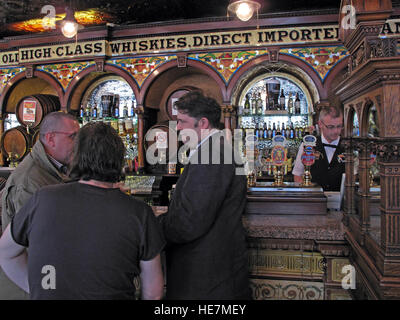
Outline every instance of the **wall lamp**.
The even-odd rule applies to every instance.
[[[230,4],[228,6],[228,11],[229,11],[235,14],[239,19],[243,21],[247,21],[253,16],[254,12],[259,10],[261,6],[258,2],[251,0],[231,0]]]
[[[60,25],[62,34],[66,37],[68,38],[72,38],[73,37],[77,34],[78,30],[82,29],[84,27],[81,25],[79,25],[74,16],[74,12],[70,7],[66,7],[66,14],[65,18],[61,21]]]

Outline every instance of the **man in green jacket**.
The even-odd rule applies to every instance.
[[[71,159],[75,137],[79,129],[79,124],[74,116],[61,112],[52,112],[45,117],[41,123],[39,139],[30,152],[9,177],[5,186],[2,192],[2,229],[4,230],[21,207],[29,200],[31,196],[43,186],[63,183],[66,178],[66,169]],[[24,292],[13,284],[4,274],[0,269],[0,299],[24,299],[29,297]]]

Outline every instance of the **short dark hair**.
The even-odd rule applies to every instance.
[[[319,120],[323,120],[326,116],[330,115],[333,118],[338,118],[343,116],[342,110],[333,106],[323,106],[325,107],[321,108],[319,115]]]
[[[214,128],[218,128],[219,126],[221,115],[221,110],[220,106],[215,99],[208,97],[204,96],[200,91],[190,91],[190,92],[181,97],[176,103],[175,101],[175,106],[179,112],[186,114],[195,119],[199,120],[203,117],[207,118],[210,124]]]
[[[125,152],[125,148],[122,140],[114,129],[109,125],[102,122],[89,123],[82,127],[78,133],[75,143],[74,150],[74,154],[69,175],[73,179],[77,179],[88,180],[92,179],[105,182],[117,182],[121,180],[122,176],[122,170]]]

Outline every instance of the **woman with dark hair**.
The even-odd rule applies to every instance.
[[[165,242],[150,206],[123,193],[115,184],[120,180],[124,154],[124,146],[116,131],[108,125],[101,123],[92,123],[81,128],[75,142],[74,155],[70,173],[71,177],[80,180],[68,184],[45,187],[35,194],[13,219],[0,240],[0,264],[9,278],[30,294],[30,299],[134,299],[135,295],[134,277],[140,274],[142,293],[142,299],[161,299],[163,291],[163,278],[160,260],[160,254]],[[29,247],[29,257],[27,257],[25,247]]]

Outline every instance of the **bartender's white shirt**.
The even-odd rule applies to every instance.
[[[301,176],[304,172],[304,166],[301,160],[301,157],[303,153],[304,147],[303,148],[303,143],[301,143],[296,158],[295,165],[292,171],[293,175]],[[327,158],[329,163],[331,162],[334,154],[336,150],[335,148],[325,147],[324,147]],[[329,143],[324,137],[325,136],[321,135],[321,139],[322,143],[334,145],[338,145],[340,140],[340,137],[337,139]]]

